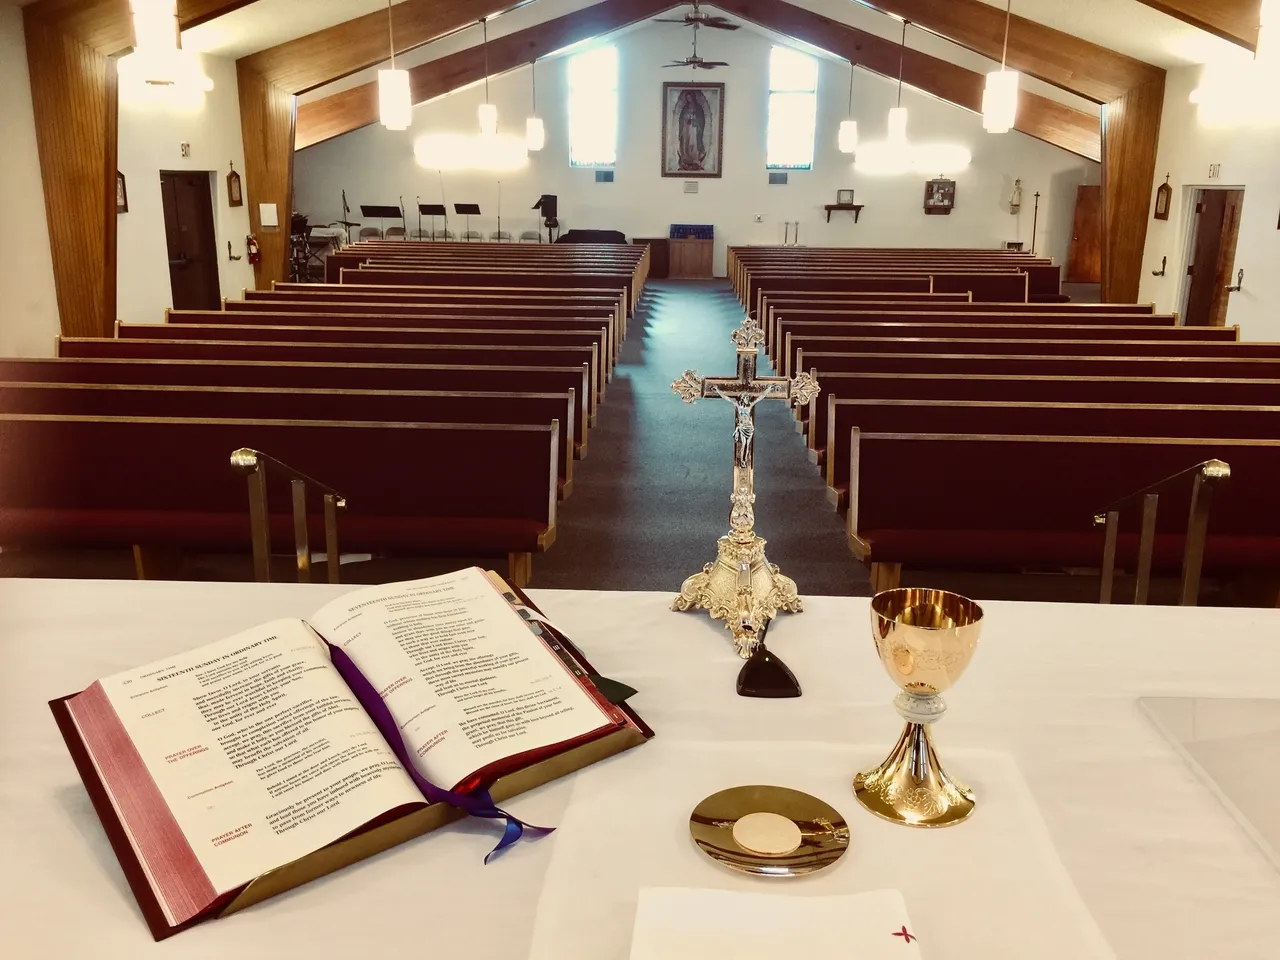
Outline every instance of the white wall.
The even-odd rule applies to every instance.
[[[0,356],[53,356],[54,337],[59,333],[59,319],[32,106],[21,11],[18,7],[0,7],[0,112],[0,130],[5,140],[0,160],[0,208],[6,218],[0,233]]]
[[[1188,201],[1197,187],[1243,187],[1245,191],[1233,279],[1238,268],[1246,270],[1242,292],[1230,294],[1226,323],[1240,325],[1242,339],[1280,341],[1280,228],[1280,121],[1272,108],[1272,121],[1236,122],[1224,119],[1213,106],[1197,107],[1187,99],[1207,68],[1191,67],[1169,71],[1157,159],[1157,179],[1151,191],[1169,174],[1174,197],[1168,221],[1149,220],[1140,301],[1154,301],[1161,311],[1179,310],[1187,262],[1186,249],[1191,217]],[[1275,97],[1275,90],[1241,85],[1234,92],[1235,106],[1255,114],[1266,106],[1262,100]],[[1153,277],[1150,271],[1159,269],[1162,255],[1169,258],[1165,277]],[[1220,177],[1209,179],[1210,164],[1221,164]]]
[[[230,240],[236,256],[244,256],[244,239],[249,230],[248,206],[228,207],[225,176],[232,161],[242,178],[242,189],[247,196],[235,63],[225,58],[206,56],[201,57],[205,72],[215,83],[213,90],[185,105],[147,97],[121,83],[118,129],[118,168],[126,177],[129,212],[117,215],[117,317],[127,322],[162,322],[164,309],[172,303],[159,171],[164,170],[206,170],[214,172],[214,209],[220,285],[223,297],[239,297],[242,288],[253,286],[253,272],[246,258],[234,263],[228,260],[226,243]],[[181,157],[181,142],[191,143],[191,158]]]
[[[706,58],[727,60],[733,65],[695,78],[726,83],[724,177],[700,180],[698,195],[683,194],[683,180],[659,176],[660,86],[666,80],[689,80],[692,70],[662,69],[660,64],[689,52],[688,31],[648,25],[617,37],[620,60],[620,141],[615,183],[595,184],[593,171],[569,168],[563,57],[538,64],[539,111],[547,126],[548,144],[523,170],[503,175],[444,173],[447,203],[475,201],[490,215],[472,225],[489,233],[495,226],[498,178],[502,179],[503,227],[517,232],[537,226],[531,205],[542,192],[559,194],[562,226],[620,229],[630,236],[665,236],[670,223],[714,223],[717,239],[716,270],[723,273],[725,244],[781,242],[784,220],[801,221],[801,241],[809,245],[996,247],[1006,240],[1030,241],[1034,192],[1041,191],[1037,251],[1065,261],[1077,185],[1098,180],[1097,164],[1020,134],[986,135],[977,115],[908,89],[904,93],[912,140],[961,143],[973,150],[973,165],[957,175],[957,204],[950,217],[926,216],[923,211],[925,174],[876,177],[854,173],[849,158],[836,149],[836,128],[847,112],[848,66],[842,62],[820,60],[818,133],[814,170],[791,173],[788,186],[769,186],[764,164],[768,39],[746,28],[734,33],[703,31],[698,50]],[[360,203],[392,203],[439,202],[438,172],[421,168],[413,157],[412,140],[426,131],[474,131],[483,87],[475,86],[416,108],[414,127],[398,134],[373,125],[299,152],[295,159],[295,205],[315,222],[337,220],[344,187],[354,211]],[[860,70],[855,75],[855,115],[864,138],[883,137],[887,109],[894,104],[896,85]],[[490,100],[499,106],[501,131],[520,132],[529,109],[529,73],[526,68],[490,81]],[[848,213],[835,213],[827,226],[822,204],[834,202],[837,188],[853,188],[865,208],[856,227]],[[1026,199],[1020,216],[1010,216],[1006,204],[1015,177],[1022,178]],[[461,231],[460,218],[452,218],[450,227]]]

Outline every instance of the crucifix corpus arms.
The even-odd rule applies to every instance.
[[[756,405],[765,400],[781,400],[793,405],[807,404],[820,392],[816,379],[805,372],[794,378],[756,376],[758,348],[765,338],[755,321],[748,316],[731,337],[736,346],[737,366],[736,377],[701,377],[690,369],[672,384],[673,391],[690,405],[700,398],[719,398],[730,402],[735,408],[733,484],[729,533],[718,541],[718,559],[687,579],[673,605],[673,610],[708,609],[713,618],[725,620],[740,655],[746,659],[755,650],[759,629],[780,610],[800,613],[801,604],[794,581],[780,574],[777,566],[767,562],[763,553],[766,542],[754,533],[754,442]]]

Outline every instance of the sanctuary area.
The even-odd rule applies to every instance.
[[[1280,0],[292,0],[0,0],[0,200],[13,219],[0,258],[0,652],[0,842],[11,868],[0,886],[0,954],[14,958],[402,954],[558,960],[820,957],[1046,960],[1274,957],[1280,937],[1280,496],[1280,99]]]

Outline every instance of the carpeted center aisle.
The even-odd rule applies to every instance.
[[[727,281],[650,281],[630,326],[613,382],[609,385],[596,427],[589,433],[587,458],[575,464],[574,493],[559,506],[556,541],[547,554],[535,556],[532,586],[546,588],[678,590],[683,579],[715,558],[716,540],[727,531],[732,465],[732,406],[723,400],[701,400],[689,407],[672,392],[670,383],[689,367],[705,375],[733,375],[736,357],[730,335],[744,314]],[[764,401],[756,407],[756,530],[768,541],[767,556],[797,582],[801,595],[870,595],[868,575],[848,550],[842,520],[825,500],[825,484],[806,456],[804,439],[794,431],[792,415],[781,401]],[[760,374],[773,374],[762,354]]]

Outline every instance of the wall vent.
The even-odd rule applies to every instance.
[[[610,183],[614,182],[614,170],[595,170],[595,182],[600,183]]]
[[[788,172],[774,172],[768,173],[768,183],[771,185],[786,185],[788,182]]]

